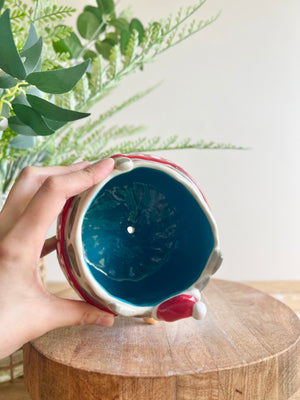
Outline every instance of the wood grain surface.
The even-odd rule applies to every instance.
[[[71,327],[55,330],[27,345],[25,349],[25,382],[33,400],[173,400],[287,400],[296,392],[298,382],[299,336],[300,332],[299,319],[287,306],[271,297],[251,287],[236,283],[213,279],[203,293],[204,300],[208,306],[208,314],[202,322],[191,319],[183,320],[172,323],[159,323],[155,325],[148,325],[137,319],[117,318],[113,328],[105,328],[90,326]]]

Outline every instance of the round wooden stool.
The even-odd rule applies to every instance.
[[[142,320],[117,317],[113,328],[104,328],[93,326],[81,326],[58,329],[49,333],[27,345],[24,350],[25,384],[33,400],[203,400],[286,400],[298,389],[298,366],[300,346],[300,323],[298,317],[285,305],[271,297],[248,286],[228,281],[212,280],[202,294],[209,309],[205,320],[197,321],[190,318],[172,323],[159,322],[155,325],[147,325]]]

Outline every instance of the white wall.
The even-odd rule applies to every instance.
[[[209,201],[218,224],[224,258],[224,263],[217,276],[221,278],[236,280],[255,280],[300,279],[299,243],[300,207],[300,159],[299,155],[300,103],[300,27],[299,23],[300,5],[299,0],[226,0],[209,0],[199,13],[200,18],[206,18],[223,9],[221,17],[212,25],[186,42],[160,57],[155,64],[147,65],[144,72],[129,77],[114,94],[98,106],[101,111],[113,103],[118,102],[135,92],[163,80],[162,85],[148,97],[119,115],[114,122],[144,124],[148,127],[147,135],[169,136],[174,134],[236,144],[251,148],[245,151],[203,151],[197,150],[166,152],[159,153],[180,165],[192,174],[200,184]],[[132,4],[135,15],[145,22],[153,18],[157,19],[184,4],[191,4],[183,0],[121,0],[119,8]],[[54,255],[48,259],[48,279],[63,279]],[[81,0],[71,2],[80,9]]]

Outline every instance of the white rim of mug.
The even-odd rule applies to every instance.
[[[80,271],[93,290],[108,306],[113,304],[113,311],[119,314],[129,316],[143,315],[150,312],[157,304],[149,306],[141,306],[135,305],[112,295],[95,279],[90,269],[84,260],[83,254],[82,235],[82,226],[83,220],[88,209],[100,190],[113,178],[121,174],[126,173],[141,167],[145,167],[162,171],[166,173],[185,186],[187,190],[191,193],[203,210],[208,220],[211,227],[214,239],[214,246],[212,249],[211,254],[219,250],[219,238],[215,220],[211,213],[209,207],[200,190],[190,178],[182,172],[175,169],[166,164],[145,160],[137,160],[133,160],[133,165],[130,171],[124,171],[116,168],[102,181],[81,195],[77,211],[70,238],[78,255],[77,260],[79,265]],[[212,257],[210,256],[200,276],[190,287],[183,290],[180,293],[188,291],[197,286],[197,282],[199,282],[205,273],[205,271],[209,269],[210,261]],[[179,294],[175,294],[166,298],[163,302]]]

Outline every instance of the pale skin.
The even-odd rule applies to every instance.
[[[38,272],[39,258],[55,249],[56,238],[45,240],[48,230],[63,207],[67,199],[93,186],[105,178],[114,169],[114,161],[110,158],[94,164],[84,162],[64,167],[28,167],[23,170],[13,187],[0,214],[0,359],[9,355],[21,347],[27,342],[42,335],[51,330],[59,327],[84,324],[93,324],[109,327],[114,323],[114,316],[82,301],[70,300],[58,298],[48,292],[42,283]]]

